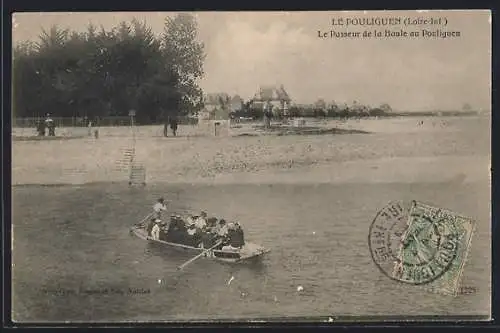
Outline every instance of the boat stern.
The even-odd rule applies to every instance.
[[[255,257],[259,257],[271,251],[260,245],[253,243],[249,243],[247,242],[242,248],[240,254],[240,260],[243,260]]]

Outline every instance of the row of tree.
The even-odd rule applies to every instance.
[[[312,105],[304,106],[292,106],[288,111],[288,115],[291,117],[313,117],[317,118],[322,117],[345,118],[381,117],[386,116],[390,116],[392,113],[392,109],[389,104],[384,103],[378,107],[371,107],[360,104],[355,101],[352,105],[340,104],[333,102],[327,105],[323,100],[320,100]],[[236,111],[231,114],[232,118],[245,117],[256,119],[260,119],[264,117],[264,113],[263,109],[252,106],[253,103],[249,102],[244,104],[241,110]],[[284,116],[283,111],[270,113],[270,117],[280,118]]]
[[[166,118],[169,115],[181,115],[199,109],[202,104],[202,92],[196,82],[203,75],[204,45],[197,40],[197,23],[194,16],[182,13],[165,19],[163,34],[155,35],[145,22],[134,20],[122,23],[110,30],[89,25],[85,32],[72,31],[54,26],[48,31],[42,31],[38,41],[26,41],[15,46],[13,52],[13,104],[15,117],[41,117],[48,113],[55,117],[89,117],[127,116],[130,110],[135,110],[138,122],[151,122]]]
[[[313,107],[309,108],[303,107],[290,107],[290,115],[294,117],[323,117],[346,118],[380,117],[389,116],[391,115],[391,108],[387,105],[383,105],[379,107],[375,107],[373,108],[364,106],[359,108],[355,108],[346,106],[341,106],[333,105],[326,108],[321,108]]]

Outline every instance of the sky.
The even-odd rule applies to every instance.
[[[475,109],[489,110],[491,103],[491,19],[489,11],[359,11],[355,12],[197,12],[199,39],[205,44],[206,56],[204,67],[205,74],[199,83],[205,93],[219,93],[238,94],[246,100],[252,97],[261,86],[282,85],[295,103],[312,103],[321,98],[327,102],[351,103],[355,100],[360,103],[373,106],[388,102],[395,110],[406,111],[437,110],[458,110],[467,102]],[[71,13],[15,13],[13,17],[13,44],[23,40],[36,40],[42,28],[46,29],[55,24],[81,32],[89,23],[109,29],[124,21],[135,19],[144,20],[156,34],[162,33],[164,17],[175,14],[163,12],[75,12]],[[386,31],[407,31],[459,31],[461,37],[449,38],[319,38],[319,31],[329,34],[331,30],[341,32]],[[355,26],[356,19],[401,18],[401,23],[388,26]],[[447,25],[404,25],[405,18],[440,19]],[[349,26],[333,26],[331,22],[342,18]]]

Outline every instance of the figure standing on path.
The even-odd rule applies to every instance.
[[[177,117],[175,116],[169,118],[170,128],[172,129],[174,137],[175,136],[176,136],[178,125]]]
[[[52,118],[51,118],[49,113],[47,113],[46,120],[45,119],[45,124],[48,129],[48,136],[55,136],[55,124]]]
[[[45,133],[46,125],[45,121],[40,120],[37,124],[37,128],[38,136],[45,136]]]

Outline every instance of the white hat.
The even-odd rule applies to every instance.
[[[155,223],[160,223],[161,221],[161,219],[157,219],[156,218]]]

